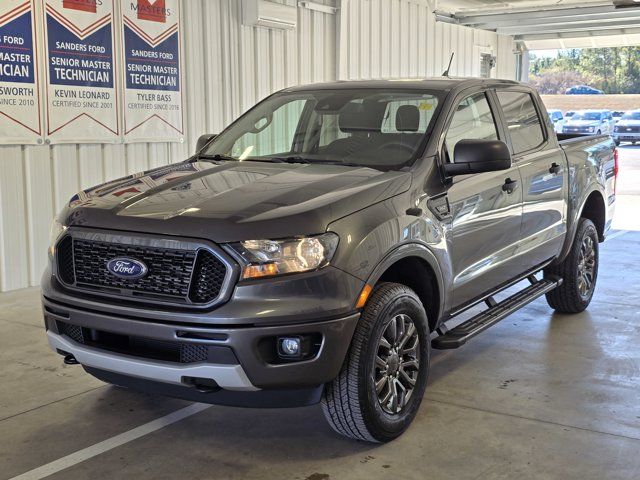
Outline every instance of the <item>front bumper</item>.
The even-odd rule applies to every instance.
[[[640,132],[614,132],[612,136],[613,136],[614,140],[619,141],[640,141]]]
[[[264,390],[277,391],[302,389],[307,392],[315,390],[338,375],[360,315],[355,313],[335,319],[283,325],[230,328],[155,322],[142,318],[126,317],[69,306],[43,296],[43,305],[48,338],[51,348],[64,355],[70,354],[92,374],[103,379],[110,374],[125,378],[141,387],[155,384],[154,391],[166,391],[167,395],[193,399],[193,391],[199,388],[193,379],[206,379],[210,388],[207,395],[199,400],[214,403],[245,405],[254,403],[247,400],[247,394]],[[165,344],[190,344],[216,349],[229,349],[234,353],[226,356],[223,364],[208,360],[185,364],[153,358],[141,358],[134,349],[124,352],[90,342],[84,344],[69,336],[64,328],[69,325],[82,328],[89,339],[96,332],[121,338],[161,342]],[[281,361],[274,354],[276,337],[291,335],[313,335],[321,340],[317,351],[311,358],[290,362]],[[232,392],[244,393],[234,402]],[[310,399],[305,393],[303,405]],[[256,394],[256,400],[265,396]]]
[[[569,128],[563,128],[562,133],[566,134],[570,134],[591,135],[596,135],[597,133],[597,129],[592,130],[594,131],[589,131],[588,129],[582,128],[575,128],[571,127]]]

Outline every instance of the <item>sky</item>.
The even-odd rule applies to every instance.
[[[537,57],[548,57],[553,58],[557,57],[558,53],[558,52],[557,48],[552,50],[532,50],[529,52],[533,54]]]

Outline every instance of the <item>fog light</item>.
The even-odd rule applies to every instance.
[[[278,337],[278,353],[281,357],[292,358],[299,358],[302,354],[302,339],[299,337]]]

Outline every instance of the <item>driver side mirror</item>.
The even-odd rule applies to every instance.
[[[504,142],[497,140],[489,140],[465,139],[458,142],[455,147],[454,152],[454,163],[449,163],[444,165],[445,173],[450,176],[505,170],[509,169],[512,164],[511,155],[507,146]]]
[[[203,134],[198,138],[196,146],[196,152],[200,152],[204,147],[217,137],[217,134]]]

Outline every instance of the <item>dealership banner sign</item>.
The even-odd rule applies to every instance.
[[[121,6],[122,23],[124,110],[124,131],[125,141],[183,141],[183,119],[181,56],[179,24],[180,20],[179,0],[123,0]]]
[[[112,0],[42,0],[45,29],[46,67],[47,78],[46,97],[47,139],[53,143],[71,142],[75,143],[90,142],[108,143],[121,141],[118,123],[117,70],[114,59],[114,37],[113,33],[114,7]]]
[[[37,42],[34,26],[34,6],[31,0],[1,0],[0,5],[0,143],[9,144],[42,143],[42,125],[39,89],[39,74],[37,60]]]

